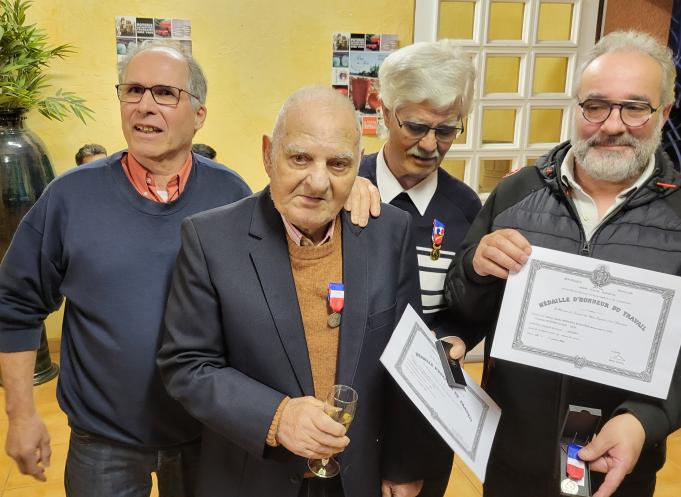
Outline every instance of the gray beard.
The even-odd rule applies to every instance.
[[[627,133],[617,136],[603,138],[597,134],[585,140],[576,137],[574,131],[571,142],[576,161],[588,175],[594,179],[617,183],[633,179],[639,176],[644,171],[653,155],[661,142],[661,126],[656,126],[654,131],[650,138],[643,140],[636,139]],[[596,157],[590,149],[597,144],[626,145],[633,147],[633,155],[629,157],[623,152],[616,151],[608,152],[602,152]]]

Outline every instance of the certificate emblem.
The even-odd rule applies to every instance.
[[[593,285],[599,288],[606,286],[610,283],[611,277],[608,267],[604,265],[600,265],[593,271],[590,279]]]
[[[578,495],[579,487],[577,483],[569,478],[566,478],[561,481],[561,490],[564,494],[573,495]]]

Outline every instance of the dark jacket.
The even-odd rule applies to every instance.
[[[486,233],[505,228],[516,229],[534,245],[681,276],[681,238],[680,193],[681,178],[666,155],[658,150],[653,177],[614,210],[587,241],[569,195],[569,187],[561,178],[560,166],[570,146],[566,141],[539,160],[536,167],[524,168],[502,181],[491,195],[474,223],[447,275],[445,295],[452,308],[467,324],[463,338],[470,348],[486,337],[484,386],[502,409],[502,417],[495,441],[487,475],[512,468],[516,472],[529,475],[548,489],[557,489],[557,442],[568,403],[601,408],[604,422],[616,414],[629,411],[638,418],[646,432],[646,444],[634,472],[639,476],[652,475],[664,464],[665,437],[681,425],[681,375],[678,362],[667,400],[661,400],[543,370],[489,357],[505,282],[494,277],[481,277],[473,271],[472,260],[479,241]]]
[[[315,394],[302,320],[299,312],[283,223],[267,189],[240,202],[189,218],[182,226],[182,246],[175,269],[166,315],[166,334],[157,360],[168,391],[204,424],[198,497],[260,497],[270,495],[297,497],[308,463],[283,447],[271,448],[264,443],[276,409],[285,396],[296,397]],[[421,476],[409,459],[416,456],[408,447],[420,439],[426,422],[399,392],[378,360],[407,302],[419,310],[415,256],[409,230],[409,215],[385,205],[379,218],[371,220],[365,229],[352,225],[346,212],[342,212],[343,281],[345,285],[345,306],[342,313],[336,382],[352,386],[359,393],[357,412],[348,432],[351,443],[341,456],[341,478],[346,495],[355,497],[379,496],[381,478],[410,481]]]

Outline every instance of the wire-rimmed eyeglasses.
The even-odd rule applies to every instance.
[[[145,92],[149,90],[155,102],[160,105],[178,105],[182,92],[186,93],[191,96],[198,99],[196,96],[184,89],[166,85],[156,85],[149,87],[139,84],[117,84],[116,87],[118,99],[122,102],[129,103],[139,103],[142,99]]]
[[[591,123],[596,124],[601,124],[608,119],[614,107],[618,107],[621,121],[627,126],[632,127],[640,127],[646,124],[652,116],[661,106],[656,108],[646,102],[631,100],[612,101],[603,99],[587,99],[577,104],[581,107],[584,118]]]
[[[432,129],[435,133],[435,137],[437,141],[446,142],[451,141],[464,132],[464,127],[461,121],[457,126],[441,125],[433,127],[423,123],[419,123],[408,121],[400,121],[400,120],[395,111],[394,113],[395,117],[399,127],[405,131],[409,137],[415,140],[419,140],[426,136]]]

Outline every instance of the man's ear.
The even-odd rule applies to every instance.
[[[267,175],[271,178],[272,163],[272,159],[271,155],[272,151],[272,142],[270,137],[266,135],[262,135],[262,148],[263,162]]]
[[[195,132],[202,128],[206,118],[207,114],[207,108],[203,105],[202,104],[196,112],[195,117],[195,121],[194,126]]]
[[[662,125],[664,125],[669,117],[671,111],[673,106],[673,104],[671,104],[667,106],[662,110],[663,121],[662,119]]]

